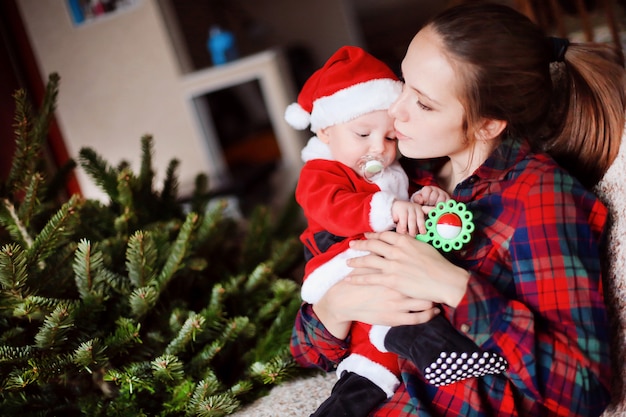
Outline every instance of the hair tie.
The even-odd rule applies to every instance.
[[[570,43],[568,39],[564,38],[552,37],[548,37],[549,42],[551,50],[551,55],[550,62],[563,62],[566,51]]]

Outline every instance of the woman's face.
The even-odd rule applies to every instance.
[[[441,39],[427,26],[419,32],[412,41],[402,63],[402,71],[405,82],[401,96],[390,108],[389,113],[393,117],[400,153],[411,158],[430,158],[448,156],[454,159],[456,156],[468,157],[469,144],[465,137],[462,127],[464,115],[464,110],[458,96],[460,82],[449,60],[443,53]]]

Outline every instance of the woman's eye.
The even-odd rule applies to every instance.
[[[391,141],[395,141],[398,139],[394,137],[386,137],[386,140]]]

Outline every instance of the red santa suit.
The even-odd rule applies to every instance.
[[[347,166],[333,159],[327,145],[314,136],[302,151],[302,157],[305,163],[301,172],[295,195],[308,222],[308,228],[300,235],[308,258],[301,292],[304,302],[316,303],[330,287],[345,277],[352,269],[345,264],[347,259],[364,255],[367,253],[349,248],[350,240],[363,239],[363,233],[390,230],[395,227],[391,212],[392,203],[396,200],[408,200],[408,178],[398,162],[394,162],[373,178],[367,180]],[[353,372],[369,379],[381,388],[390,398],[400,382],[397,355],[387,352],[383,353],[371,344],[369,337],[370,325],[356,322],[351,326],[350,355],[341,362],[337,370],[338,376],[345,370]]]

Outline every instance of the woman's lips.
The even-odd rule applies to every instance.
[[[409,137],[405,135],[400,131],[396,129],[395,131],[396,133],[396,138],[399,140],[405,140],[410,139]]]

